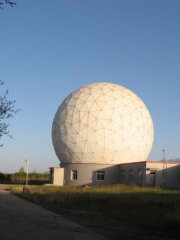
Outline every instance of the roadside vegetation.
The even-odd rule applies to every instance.
[[[4,173],[0,172],[0,183],[3,184],[25,184],[26,182],[26,173],[24,172],[19,172],[12,174]],[[28,181],[30,185],[35,184],[39,185],[44,183],[48,183],[49,181],[49,174],[45,174],[33,172],[28,174]]]
[[[131,224],[145,228],[162,232],[170,232],[176,234],[180,228],[180,190],[169,190],[153,188],[142,188],[135,185],[128,186],[119,184],[117,185],[110,186],[82,187],[66,187],[68,186],[58,187],[44,186],[36,187],[32,186],[27,193],[23,193],[23,186],[14,186],[9,189],[18,195],[19,195],[45,207],[57,213],[61,213],[62,209],[71,209],[97,212],[107,217],[117,220],[122,223]]]

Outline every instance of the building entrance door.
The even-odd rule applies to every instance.
[[[154,171],[152,172],[150,172],[150,186],[153,187],[155,186],[155,180],[156,172]]]

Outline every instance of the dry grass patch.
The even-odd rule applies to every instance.
[[[23,194],[23,186],[11,187],[10,190],[21,196],[26,198],[34,202],[42,205],[59,213],[61,208],[81,210],[98,212],[105,216],[118,220],[120,222],[141,226],[152,230],[161,231],[171,231],[177,232],[180,227],[180,191],[173,190],[167,190],[155,188],[143,188],[132,185],[129,186],[118,184],[119,185],[107,186],[89,187],[88,189],[79,187],[66,187],[68,186],[58,187],[44,186],[38,187],[30,186],[30,194]]]

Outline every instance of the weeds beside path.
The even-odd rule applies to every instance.
[[[152,231],[157,235],[164,237],[179,238],[180,234],[179,230],[180,228],[180,191],[174,191],[152,188],[142,188],[135,186],[127,186],[118,184],[113,186],[107,186],[83,188],[77,187],[33,187],[30,188],[30,193],[24,194],[21,187],[14,187],[10,189],[17,194],[43,206],[55,212],[63,214],[69,215],[69,218],[76,218],[75,213],[81,215],[84,220],[84,224],[89,219],[94,217],[94,222],[96,226],[104,220],[112,222],[118,226],[124,226],[124,228],[128,228],[128,226],[135,226],[142,231]]]

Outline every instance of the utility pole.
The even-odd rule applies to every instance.
[[[164,154],[163,161],[163,182],[164,180],[163,184],[163,188],[167,188],[167,162],[165,158],[165,149],[161,150],[163,151],[163,156]]]
[[[25,160],[26,162],[26,185],[28,185],[28,169],[29,161],[31,160],[27,159]]]

